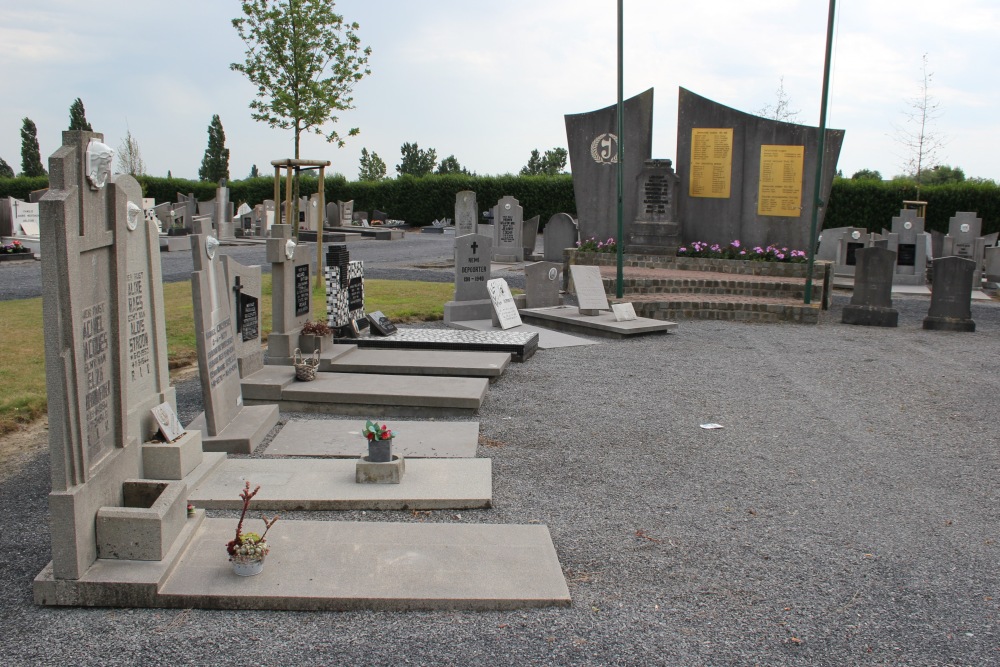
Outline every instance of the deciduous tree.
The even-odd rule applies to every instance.
[[[454,155],[451,155],[441,161],[436,171],[437,174],[469,174],[468,170],[462,167],[457,159]]]
[[[14,178],[14,171],[10,165],[4,160],[0,157],[0,178]]]
[[[138,142],[128,128],[126,134],[121,143],[116,154],[118,163],[116,173],[121,173],[128,174],[134,177],[140,176],[145,174],[145,165],[143,160]]]
[[[418,177],[432,173],[437,162],[436,150],[432,148],[425,150],[421,150],[416,142],[412,143],[406,142],[401,147],[401,163],[395,166],[399,175],[407,174]]]
[[[564,172],[568,156],[568,151],[560,146],[546,151],[543,156],[537,149],[533,149],[528,162],[519,172],[521,176],[529,175],[556,175]]]
[[[386,177],[387,169],[385,162],[374,152],[369,153],[366,148],[362,148],[359,170],[359,181],[380,181]]]
[[[776,97],[775,105],[767,104],[755,112],[755,115],[773,120],[785,122],[795,122],[800,112],[799,110],[792,110],[790,104],[790,99],[784,89],[783,83],[784,77],[779,78],[779,88],[775,91]]]
[[[934,127],[935,121],[942,116],[941,104],[930,92],[933,76],[929,69],[928,54],[922,55],[921,76],[918,95],[907,101],[908,109],[904,112],[905,120],[903,126],[896,126],[896,141],[904,148],[904,172],[916,181],[918,199],[921,184],[924,180],[925,172],[937,162],[941,148],[946,144],[946,138]]]

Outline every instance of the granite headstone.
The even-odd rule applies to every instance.
[[[971,317],[972,278],[976,270],[976,261],[956,255],[934,259],[934,277],[931,302],[927,317],[923,321],[923,329],[968,332],[975,332],[975,323]]]
[[[898,311],[892,308],[891,293],[896,263],[896,253],[886,248],[872,247],[858,249],[855,254],[856,264],[853,293],[850,304],[845,305],[842,316],[842,322],[846,324],[870,326],[896,327],[898,323]]]

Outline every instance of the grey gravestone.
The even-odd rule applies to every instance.
[[[268,236],[270,235],[270,229],[275,220],[275,202],[272,200],[263,200],[264,212],[264,217],[261,235]]]
[[[478,233],[477,213],[478,209],[475,192],[469,191],[462,191],[456,194],[455,213],[456,236]]]
[[[930,243],[929,235],[924,231],[924,219],[917,217],[916,211],[911,209],[903,209],[893,218],[891,231],[886,235],[889,249],[896,252],[896,262],[893,280],[895,284],[925,285],[926,281],[927,253]]]
[[[994,246],[985,248],[985,276],[987,281],[995,284],[1000,283],[1000,247]]]
[[[293,363],[294,350],[298,347],[299,329],[312,319],[311,294],[312,287],[308,248],[298,244],[291,238],[291,227],[287,225],[274,225],[271,229],[271,238],[267,240],[266,257],[272,267],[272,330],[268,337],[267,364],[288,365]]]
[[[853,292],[850,304],[843,308],[842,323],[856,325],[890,327],[896,327],[898,323],[898,311],[892,308],[891,293],[896,263],[896,252],[885,248],[874,247],[857,250],[855,255],[857,260]]]
[[[505,279],[490,279],[487,284],[490,297],[499,326],[504,330],[523,325],[516,305]]]
[[[595,111],[565,116],[569,155],[580,233],[585,238],[605,239],[617,235],[617,104]],[[636,218],[638,200],[636,179],[646,160],[651,159],[652,143],[653,89],[648,90],[624,101],[623,184],[623,215],[626,234],[631,230],[631,224]],[[545,260],[553,261],[548,255]]]
[[[638,176],[637,195],[639,199],[637,216],[631,227],[631,231],[627,236],[626,250],[630,253],[647,254],[675,254],[679,244],[680,226],[677,221],[677,200],[676,193],[680,178],[673,171],[671,159],[647,160]]]
[[[523,209],[515,198],[509,196],[505,196],[498,201],[495,211],[493,259],[499,262],[522,262],[524,254],[522,241],[523,227]]]
[[[595,266],[570,265],[570,273],[577,297],[580,313],[584,315],[596,315],[603,311],[610,310],[599,267]]]
[[[971,259],[977,264],[972,277],[973,289],[981,288],[982,270],[987,242],[981,235],[982,220],[973,212],[957,212],[949,221],[949,233],[943,238],[942,251],[943,256],[956,256]]]
[[[223,180],[216,192],[215,205],[212,213],[215,223],[215,227],[219,234],[219,241],[223,240],[227,241],[235,238],[233,226],[234,212],[233,204],[230,200],[229,188],[225,184]]]
[[[551,262],[537,262],[525,265],[525,284],[526,308],[539,308],[552,307],[560,305],[559,292],[562,283],[560,275],[562,264]]]
[[[523,259],[529,259],[534,254],[538,233],[539,224],[540,220],[540,216],[536,215],[529,219],[524,221],[522,234],[523,254]]]
[[[136,528],[132,520],[103,522],[102,514],[119,512],[128,502],[128,488],[144,488],[140,441],[150,425],[140,406],[154,407],[153,396],[173,400],[166,376],[165,337],[156,304],[162,305],[161,284],[153,282],[159,266],[158,241],[142,215],[142,189],[132,176],[109,174],[113,150],[102,143],[102,134],[87,132],[63,132],[63,144],[49,160],[50,190],[41,198],[43,282],[43,305],[52,489],[49,499],[53,565],[36,578],[36,587],[45,585],[45,580],[80,580],[97,558],[162,558],[162,551],[150,557],[151,546],[128,532]],[[126,514],[157,525],[162,534],[161,546],[169,547],[181,529],[186,485],[182,482],[151,484],[174,499],[167,514],[155,517],[137,508]],[[111,544],[104,526],[112,525],[111,533],[131,537],[131,551],[114,553],[100,546]]]
[[[575,249],[579,240],[578,226],[575,220],[568,213],[557,213],[550,218],[543,230],[544,261],[563,263],[565,249]]]
[[[446,324],[456,321],[488,319],[492,312],[492,304],[486,282],[490,279],[492,238],[481,234],[467,234],[455,237],[455,299],[445,304],[444,317]]]
[[[339,213],[340,211],[338,225],[343,226],[349,226],[352,224],[354,208],[354,200],[348,201],[338,201]]]
[[[842,235],[839,243],[834,268],[835,275],[841,275],[854,276],[856,268],[856,252],[863,248],[872,246],[875,240],[875,234],[869,234],[865,229],[851,229]]]
[[[950,256],[934,260],[934,278],[931,302],[928,315],[923,322],[923,329],[970,332],[975,331],[975,323],[971,318],[972,277],[976,269],[976,262],[962,257]]]
[[[736,110],[682,88],[679,93],[677,131],[677,172],[682,179],[678,191],[679,216],[683,242],[701,241],[726,245],[738,238],[745,247],[774,245],[801,250],[808,250],[812,210],[815,193],[819,137],[819,128],[767,119]],[[801,202],[798,216],[758,215],[762,149],[763,145],[804,147],[801,182],[790,184],[797,187]],[[826,129],[823,169],[819,199],[829,201],[837,163],[845,135],[843,130]],[[726,160],[715,154],[697,154],[698,150],[718,151],[721,147],[718,143],[712,147],[692,141],[694,133],[716,128],[732,130],[732,143],[729,149],[729,171],[725,169]],[[692,171],[704,169],[706,178],[714,184],[729,184],[727,197],[723,188],[691,194]],[[818,228],[822,229],[826,206],[819,210]],[[696,152],[697,165],[692,163],[693,147]]]
[[[222,259],[227,284],[231,290],[235,332],[235,344],[240,377],[245,378],[263,368],[263,351],[261,341],[261,292],[261,269],[259,265],[245,266],[225,254]]]

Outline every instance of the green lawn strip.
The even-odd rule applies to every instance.
[[[46,396],[41,298],[0,302],[0,436],[45,415]],[[367,280],[364,286],[367,312],[380,310],[393,321],[401,322],[442,319],[443,304],[453,297],[453,285],[449,283],[433,283],[405,281]],[[191,288],[189,281],[164,284],[163,291],[169,367],[178,368],[197,363]],[[271,327],[271,276],[265,273],[262,277],[261,329],[268,332]],[[321,286],[313,290],[313,312],[316,318],[325,319],[326,311],[325,289]]]

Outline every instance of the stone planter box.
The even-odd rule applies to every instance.
[[[98,510],[96,520],[96,536],[98,557],[108,559],[159,561],[163,559],[186,522],[186,499],[187,485],[181,481],[164,482],[134,479],[123,481],[123,507],[103,507]]]
[[[323,353],[325,347],[332,345],[332,338],[330,334],[325,335],[299,334],[299,348],[304,355],[308,355],[312,354],[316,351]]]
[[[0,262],[12,262],[30,260],[34,260],[34,253],[30,252],[24,253],[12,253],[0,252]]]

